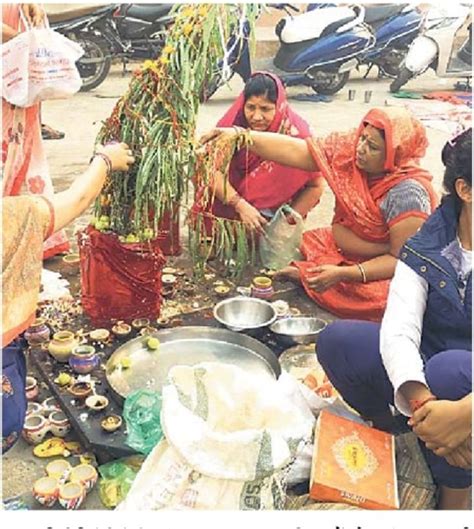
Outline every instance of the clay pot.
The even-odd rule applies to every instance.
[[[90,409],[91,411],[96,412],[101,411],[107,407],[109,403],[109,401],[107,397],[100,395],[91,395],[85,399],[85,403],[86,407]]]
[[[163,297],[167,298],[172,297],[175,291],[175,287],[172,285],[164,285],[162,288],[161,292]]]
[[[25,419],[22,433],[23,437],[29,444],[36,445],[42,442],[44,438],[49,431],[50,427],[49,423],[46,418],[39,414],[29,414]]]
[[[149,336],[154,334],[159,331],[158,330],[158,329],[152,326],[148,326],[143,328],[140,330],[140,335],[143,336]]]
[[[120,337],[130,334],[132,327],[128,324],[122,322],[115,324],[112,328],[112,332],[116,335]]]
[[[254,278],[252,282],[251,289],[251,296],[262,299],[268,299],[272,297],[274,293],[274,291],[271,278],[260,276]]]
[[[45,399],[44,399],[41,404],[42,409],[41,411],[42,415],[47,416],[49,416],[52,412],[57,411],[61,411],[61,409],[55,398],[56,397],[49,397]]]
[[[33,400],[37,397],[39,393],[39,389],[37,380],[32,376],[27,376],[26,378],[25,389],[26,400],[31,401]]]
[[[99,362],[99,358],[95,351],[94,347],[87,345],[82,345],[73,349],[73,350],[69,359],[69,364],[73,370],[77,373],[82,374],[86,374],[91,372],[98,366]]]
[[[116,415],[110,415],[106,417],[101,421],[101,427],[106,431],[110,433],[111,433],[119,429],[122,423],[122,419],[120,416]]]
[[[25,332],[24,335],[25,339],[28,341],[29,345],[38,345],[47,342],[50,338],[51,333],[49,329],[46,324],[46,320],[43,318],[37,318]]]
[[[86,495],[86,491],[82,484],[78,482],[68,482],[60,485],[58,495],[60,505],[64,508],[68,510],[74,510],[79,508],[83,501]]]
[[[71,471],[72,467],[69,462],[65,459],[57,459],[47,464],[46,468],[46,472],[49,477],[56,479],[61,482],[64,482],[68,478]]]
[[[76,398],[80,402],[84,401],[92,392],[92,385],[88,382],[76,382],[68,388],[68,392]]]
[[[89,336],[92,341],[104,343],[105,342],[109,339],[110,335],[110,331],[107,329],[95,329],[89,333]]]
[[[227,296],[228,295],[230,291],[230,287],[223,285],[219,285],[221,286],[216,286],[214,289],[215,294],[219,297],[223,298]]]
[[[91,490],[97,481],[98,477],[98,473],[94,466],[87,464],[81,464],[72,468],[69,478],[71,482],[79,483],[85,488],[86,493]]]
[[[70,423],[66,415],[61,411],[52,411],[48,417],[50,425],[50,430],[54,436],[59,437],[65,437],[70,430]]]
[[[58,498],[59,492],[59,483],[58,479],[49,476],[41,478],[34,483],[32,493],[35,499],[42,505],[46,507],[52,507],[55,503]]]
[[[177,277],[173,274],[163,274],[161,278],[163,286],[164,285],[173,285],[176,283],[177,279]]]
[[[163,317],[157,319],[156,322],[160,327],[165,327],[169,325],[170,323],[170,319],[168,318]]]
[[[27,406],[26,415],[27,416],[33,414],[42,414],[43,409],[42,405],[36,402],[28,402]]]
[[[150,320],[147,318],[137,318],[139,319],[134,319],[132,322],[132,327],[136,329],[140,329],[149,325],[150,324]]]
[[[71,331],[59,331],[53,335],[53,340],[49,343],[48,350],[51,355],[59,362],[64,363],[68,361],[73,349],[79,345],[79,341]]]

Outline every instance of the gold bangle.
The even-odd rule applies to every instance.
[[[363,283],[367,283],[367,278],[365,270],[361,263],[356,263],[356,265],[358,268],[360,272],[362,277],[362,281]]]

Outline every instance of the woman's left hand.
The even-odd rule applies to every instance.
[[[21,8],[27,20],[33,27],[38,27],[44,24],[45,15],[44,10],[37,4],[31,3],[23,4]]]
[[[309,274],[318,274],[313,277],[311,277],[305,281],[309,287],[317,292],[323,292],[329,288],[343,280],[343,267],[335,265],[320,265],[320,266],[309,268],[305,271]]]
[[[438,400],[428,402],[413,414],[408,423],[412,428],[417,437],[424,441],[428,449],[433,450],[444,449],[439,455],[448,453],[461,445],[471,433],[472,429],[472,425],[471,412],[463,401]]]
[[[461,468],[466,469],[472,469],[472,440],[469,436],[460,446],[449,453],[450,454],[445,455],[441,453],[442,449],[434,450],[435,454],[445,458],[448,463],[452,466]]]

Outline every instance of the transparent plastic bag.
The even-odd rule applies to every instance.
[[[99,484],[99,494],[101,501],[106,508],[115,508],[120,502],[124,500],[144,460],[144,456],[140,456],[136,455],[109,462],[103,465],[98,468],[101,478]]]
[[[260,237],[259,246],[260,259],[263,266],[268,269],[274,270],[278,270],[286,266],[294,260],[301,259],[300,248],[304,227],[304,220],[299,214],[288,205],[283,205],[278,210],[271,221],[267,225],[264,230],[264,234]],[[290,224],[286,218],[286,214],[291,214],[296,221],[296,224]]]
[[[161,407],[161,394],[148,390],[137,390],[129,395],[126,399],[124,405],[123,416],[126,422],[128,435],[127,436],[126,444],[137,451],[146,455],[150,453],[163,436],[160,419]]]

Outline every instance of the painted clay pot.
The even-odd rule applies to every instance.
[[[252,297],[263,299],[268,299],[272,297],[274,293],[274,291],[271,278],[261,276],[259,277],[255,277],[252,282],[251,289],[251,293]]]
[[[38,414],[31,414],[26,417],[23,428],[22,434],[25,440],[30,444],[36,445],[42,442],[45,436],[49,431],[50,427],[49,423],[42,415]]]
[[[39,389],[37,380],[33,377],[32,376],[26,376],[25,389],[26,400],[30,401],[34,400],[37,397],[39,393]]]
[[[68,388],[68,392],[76,398],[79,402],[83,402],[92,392],[92,385],[88,382],[76,382]]]
[[[49,416],[50,430],[54,436],[59,437],[65,437],[70,430],[70,423],[66,415],[61,411],[52,411]]]
[[[74,348],[76,348],[79,344],[78,340],[72,332],[68,331],[59,331],[53,335],[53,338],[49,344],[48,349],[49,353],[59,362],[64,363],[68,361],[71,354]]]
[[[131,333],[132,328],[129,324],[122,322],[116,324],[112,327],[112,331],[116,336],[121,337],[126,336]]]
[[[89,336],[92,341],[102,343],[107,342],[110,336],[110,331],[107,329],[95,329],[89,333]]]
[[[80,263],[80,258],[79,254],[75,253],[65,255],[62,259],[63,265],[63,272],[66,272],[68,274],[76,273],[78,271]]]
[[[45,399],[44,399],[41,404],[42,412],[41,410],[42,415],[48,417],[52,412],[57,411],[61,411],[61,409],[58,403],[55,398],[56,397],[49,397]]]
[[[34,320],[31,326],[25,331],[24,336],[30,345],[37,345],[49,341],[51,333],[49,328],[47,327],[45,318],[39,318]]]
[[[87,464],[81,464],[72,468],[69,478],[70,481],[80,483],[85,489],[86,493],[91,490],[97,481],[98,477],[98,473],[94,466]]]
[[[59,502],[62,507],[68,510],[74,510],[79,508],[83,501],[85,497],[86,493],[85,489],[81,483],[77,482],[68,482],[63,484],[59,488]]]
[[[72,469],[71,464],[65,459],[57,459],[47,464],[46,468],[46,472],[49,477],[56,479],[60,482],[63,482],[67,480]]]
[[[109,403],[109,401],[107,397],[100,395],[91,395],[85,399],[85,403],[86,407],[90,409],[91,411],[96,412],[101,411],[107,407]]]
[[[49,476],[41,478],[34,483],[32,493],[35,499],[42,505],[46,507],[52,507],[55,503],[58,498],[59,492],[59,483],[58,479]]]
[[[27,406],[26,415],[27,416],[33,414],[42,414],[43,410],[43,409],[42,405],[37,402],[28,402]]]
[[[95,348],[91,346],[87,345],[81,345],[75,348],[74,348],[69,359],[69,364],[73,370],[77,373],[82,374],[86,374],[91,372],[98,366],[99,362],[99,358],[95,352]]]

